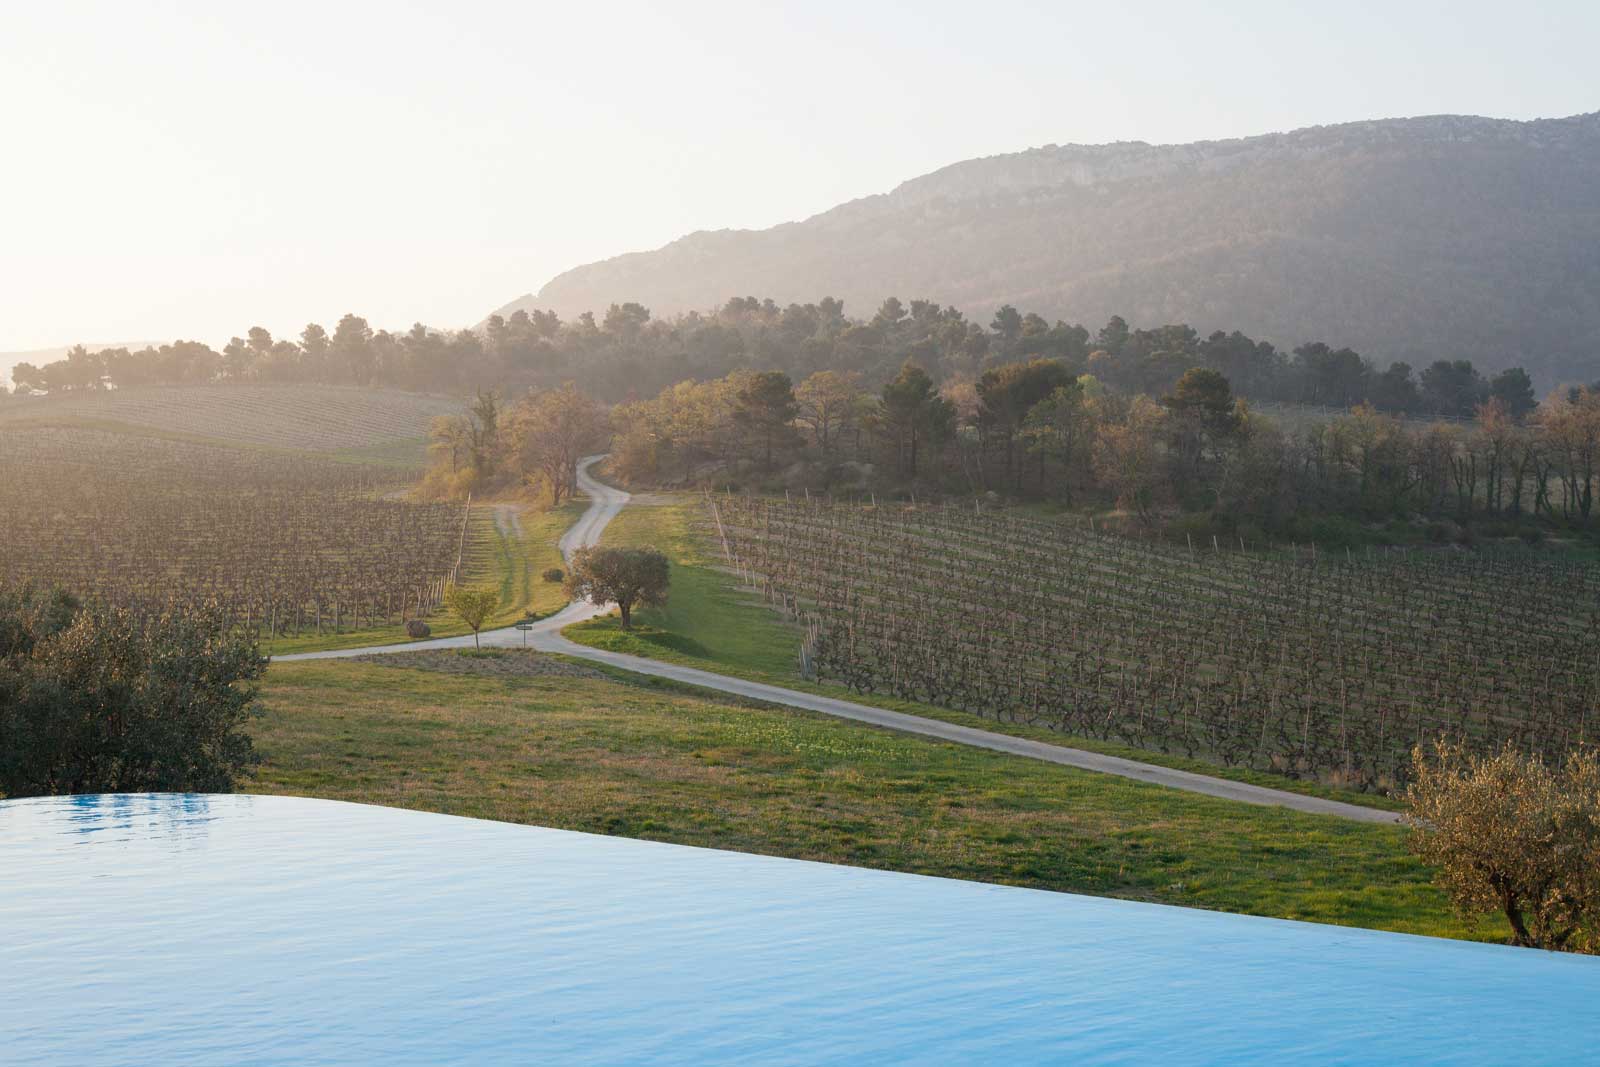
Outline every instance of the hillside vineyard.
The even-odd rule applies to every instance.
[[[232,625],[263,636],[337,631],[413,617],[433,610],[458,564],[463,534],[464,508],[453,504],[418,504],[389,497],[405,480],[392,472],[331,461],[74,428],[30,427],[0,430],[0,566],[0,583],[54,585],[113,605],[143,608],[215,602]]]
[[[198,388],[194,386],[142,386],[110,390],[94,387],[61,390],[58,395],[29,398],[27,402],[0,406],[0,425],[13,425],[22,420],[105,420],[172,433],[196,435],[219,441],[307,451],[331,451],[377,446],[386,442],[420,437],[430,418],[454,413],[459,405],[452,399],[395,391],[326,385],[283,385],[230,382],[227,388]]]
[[[1524,555],[1430,553],[1270,558],[1215,543],[1190,550],[967,509],[774,502],[711,496],[708,515],[725,553],[776,605],[807,624],[802,666],[818,678],[877,693],[1165,752],[1383,791],[1403,782],[1411,746],[1449,734],[1487,751],[1508,741],[1551,758],[1594,740],[1600,693],[1600,579],[1592,567]]]

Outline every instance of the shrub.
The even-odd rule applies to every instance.
[[[230,631],[216,607],[189,608],[142,615],[128,610],[83,606],[66,594],[0,590],[0,794],[11,797],[104,792],[227,792],[258,760],[243,727],[256,712],[254,684],[268,665],[253,641]]]
[[[1538,756],[1523,755],[1510,745],[1491,755],[1478,757],[1454,742],[1439,741],[1430,755],[1419,746],[1413,753],[1413,779],[1406,793],[1413,851],[1437,869],[1437,879],[1466,917],[1500,909],[1510,924],[1515,945],[1595,952],[1600,934],[1600,760],[1593,751],[1573,751],[1560,768],[1548,768]]]
[[[565,572],[560,568],[551,567],[542,572],[542,580],[548,583],[559,583],[565,581]]]
[[[405,630],[408,636],[415,639],[428,638],[431,634],[431,627],[425,622],[419,619],[413,619],[406,622]]]

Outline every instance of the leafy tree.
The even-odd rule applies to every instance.
[[[947,400],[939,394],[932,380],[921,367],[908,360],[902,366],[897,376],[882,388],[876,415],[879,428],[894,444],[897,466],[913,478],[917,476],[919,453],[923,443],[944,441],[953,426],[953,410]]]
[[[1186,372],[1162,403],[1176,415],[1192,415],[1208,434],[1218,437],[1224,437],[1238,431],[1241,421],[1228,379],[1218,372],[1207,368],[1193,368]]]
[[[337,379],[356,384],[366,384],[372,381],[374,366],[371,344],[373,332],[365,319],[353,314],[345,314],[337,324],[331,343],[331,351]]]
[[[1408,363],[1397,361],[1390,364],[1389,368],[1373,378],[1368,399],[1378,409],[1389,412],[1407,414],[1419,410],[1421,406],[1421,395],[1413,374],[1413,369]]]
[[[1230,439],[1240,430],[1242,423],[1228,380],[1220,373],[1209,368],[1192,368],[1183,375],[1162,402],[1171,414],[1169,421],[1176,456],[1190,477],[1196,478],[1208,444],[1214,447]]]
[[[778,370],[752,374],[739,392],[734,418],[762,447],[762,470],[772,470],[775,451],[789,447],[797,437],[792,424],[799,412],[791,380],[788,375]]]
[[[475,647],[480,647],[479,634],[482,627],[499,607],[500,599],[498,591],[492,588],[469,588],[451,584],[445,591],[445,602],[456,615],[473,632]]]
[[[1425,408],[1433,414],[1464,417],[1472,414],[1474,410],[1486,397],[1486,385],[1469,360],[1437,360],[1424,369],[1420,378],[1421,391]]]
[[[874,317],[873,325],[880,329],[891,329],[898,325],[907,315],[905,307],[898,298],[891,296],[884,300]]]
[[[1474,755],[1457,742],[1439,741],[1430,754],[1419,746],[1413,753],[1413,778],[1406,795],[1413,850],[1437,871],[1436,878],[1465,917],[1499,909],[1511,927],[1513,944],[1542,948],[1593,951],[1600,947],[1600,760],[1593,751],[1573,751],[1561,767],[1549,768],[1539,757],[1522,754],[1510,745],[1490,755]]]
[[[1015,307],[1008,304],[1003,306],[995,313],[991,325],[991,329],[999,340],[1002,351],[1011,352],[1022,334],[1024,319]]]
[[[640,304],[633,302],[619,304],[611,304],[604,317],[601,328],[606,333],[630,342],[638,338],[650,319],[650,311]]]
[[[653,548],[617,548],[587,547],[578,550],[573,556],[565,583],[566,593],[575,599],[586,599],[596,604],[616,603],[619,609],[622,630],[631,630],[631,613],[636,606],[660,606],[666,603],[670,577],[669,563],[665,555]]]
[[[45,378],[40,368],[31,362],[21,362],[12,367],[11,376],[14,387],[20,393],[27,393],[44,391],[46,387]]]
[[[272,349],[274,342],[270,332],[260,326],[252,326],[247,332],[247,344],[256,359],[264,358]]]
[[[1020,482],[1020,470],[1015,463],[1015,446],[1018,433],[1028,412],[1056,389],[1067,385],[1075,379],[1070,370],[1059,360],[1038,359],[1025,362],[1003,364],[984,372],[976,384],[985,417],[1001,437],[1005,451],[1005,469],[1008,483]]]
[[[223,373],[226,378],[237,381],[245,378],[254,361],[254,355],[243,338],[234,336],[223,349]]]
[[[1323,342],[1313,342],[1294,349],[1296,365],[1305,382],[1305,399],[1311,403],[1339,407],[1350,407],[1366,399],[1370,366],[1356,353],[1349,348],[1333,349]]]
[[[1112,356],[1120,355],[1130,338],[1131,332],[1128,323],[1120,316],[1114,315],[1097,334],[1095,343],[1098,348]]]
[[[258,761],[244,724],[255,714],[256,682],[267,667],[254,642],[230,631],[218,610],[205,608],[141,615],[125,609],[85,607],[63,592],[0,590],[0,795],[14,797],[56,794],[163,791],[226,792]]]
[[[1022,438],[1031,453],[1056,461],[1067,472],[1071,472],[1086,449],[1092,434],[1092,421],[1084,402],[1084,386],[1080,381],[1075,380],[1058,387],[1048,396],[1032,407],[1024,420]],[[1070,505],[1073,497],[1070,473],[1060,483],[1064,498]]]
[[[302,355],[301,364],[311,381],[327,381],[330,344],[327,334],[323,327],[315,323],[310,323],[302,331],[300,341]]]
[[[1522,367],[1512,367],[1501,372],[1489,381],[1488,392],[1490,398],[1500,401],[1509,417],[1518,420],[1523,419],[1538,406],[1531,378]]]

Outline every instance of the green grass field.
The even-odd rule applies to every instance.
[[[555,677],[503,677],[344,661],[274,665],[266,680],[263,717],[251,728],[266,761],[247,789],[381,804],[695,845],[1281,917],[1457,937],[1499,937],[1497,927],[1458,921],[1404,845],[1404,831],[1239,804],[890,732],[798,711],[757,707],[569,667]],[[525,653],[448,653],[491,668]]]
[[[923,716],[1250,783],[1397,811],[1400,803],[1382,796],[1340,790],[1267,773],[1212,764],[1024,725],[1001,723],[964,712],[880,696],[857,694],[841,687],[812,683],[798,674],[799,629],[779,617],[752,592],[740,588],[736,576],[718,568],[705,537],[695,531],[702,508],[698,496],[654,496],[627,506],[605,531],[603,542],[618,545],[654,545],[671,560],[671,585],[667,606],[635,611],[635,630],[624,634],[615,615],[568,627],[562,632],[575,642],[598,648],[679,663],[711,671],[832,696]]]

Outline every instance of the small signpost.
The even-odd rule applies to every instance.
[[[522,633],[523,645],[526,648],[527,640],[527,633],[533,629],[533,619],[525,619],[515,623],[515,629]]]

